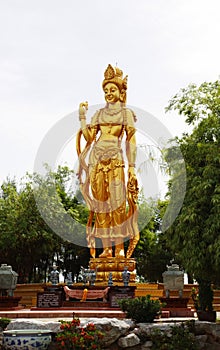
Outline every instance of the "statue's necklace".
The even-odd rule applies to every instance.
[[[119,114],[120,113],[122,113],[123,109],[124,108],[113,109],[105,108],[103,111],[103,120],[104,118],[103,122],[105,119],[105,115],[110,116],[115,116]],[[106,122],[106,126],[108,126],[108,130],[107,133],[111,134],[112,127],[115,122],[116,121],[109,120],[109,118],[107,118]]]
[[[116,115],[121,112],[122,112],[122,108],[118,109],[111,109],[105,108],[105,114],[112,116]]]

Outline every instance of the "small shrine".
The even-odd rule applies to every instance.
[[[18,275],[15,271],[13,271],[11,266],[6,264],[1,264],[0,271],[0,309],[2,310],[9,309],[18,308],[18,304],[21,298],[22,297],[15,297],[14,298],[13,293],[16,287]]]
[[[165,297],[160,297],[159,300],[165,304],[163,310],[169,312],[170,317],[193,317],[194,313],[188,305],[189,299],[188,297],[184,297],[183,293],[184,285],[184,271],[180,270],[179,265],[174,263],[171,259],[171,265],[167,267],[167,271],[163,272],[162,277],[163,275],[163,280]],[[171,296],[171,292],[177,292],[178,296],[175,294]]]
[[[183,295],[184,281],[184,272],[179,269],[179,265],[176,264],[171,261],[171,265],[169,266],[167,266],[167,271],[163,272],[162,277],[163,275],[163,279],[165,294],[168,299],[170,296],[170,291],[177,290],[179,294],[179,296],[181,299]]]

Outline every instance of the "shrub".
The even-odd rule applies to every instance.
[[[101,343],[101,339],[103,338],[104,334],[97,329],[93,323],[89,323],[84,327],[80,327],[80,319],[75,318],[71,321],[61,321],[61,327],[60,325],[61,332],[56,335],[55,342],[55,349],[75,350],[79,350],[83,349],[90,350],[102,350]]]
[[[172,327],[171,326],[171,331],[166,333],[161,331],[162,330],[154,330],[151,335],[151,340],[153,344],[150,350],[197,350],[198,348],[198,343],[196,342],[195,335],[191,332],[193,332],[193,324],[187,324],[181,323],[180,325],[176,325]]]
[[[146,296],[139,297],[128,299],[123,299],[118,301],[118,303],[123,312],[126,312],[127,318],[131,318],[133,321],[138,322],[153,322],[154,318],[160,314],[162,305],[159,300],[152,300],[150,294]]]
[[[10,319],[6,318],[0,318],[0,328],[3,330],[5,330],[7,326],[11,321]]]

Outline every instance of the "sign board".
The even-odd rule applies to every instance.
[[[135,294],[135,288],[137,287],[110,287],[109,293],[110,307],[117,308],[119,307],[118,302],[118,300],[123,299],[125,299],[134,298]]]
[[[61,293],[59,292],[39,292],[37,295],[37,307],[40,308],[55,308],[60,307],[62,306]]]

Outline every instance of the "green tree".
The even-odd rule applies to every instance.
[[[31,187],[29,183],[27,183],[18,190],[16,185],[10,181],[4,183],[2,186],[2,196],[0,199],[0,237],[1,255],[0,257],[1,263],[5,263],[10,264],[19,275],[19,282],[31,282],[36,276],[36,268],[45,265],[49,264],[54,253],[60,250],[61,239],[51,231],[39,214]]]
[[[200,86],[190,85],[172,98],[167,108],[167,111],[176,110],[185,117],[186,122],[193,128],[191,133],[184,133],[181,138],[175,138],[180,148],[185,161],[187,181],[185,197],[180,213],[167,233],[173,249],[178,255],[181,260],[184,267],[200,283],[200,296],[204,295],[203,290],[205,285],[206,293],[210,294],[210,299],[203,304],[203,309],[212,308],[212,303],[211,282],[219,283],[220,260],[220,153],[220,81],[200,84]],[[167,156],[168,162],[175,154],[175,146],[167,151]],[[176,172],[170,182],[175,184],[182,175],[181,172]],[[178,200],[178,190],[172,199],[174,207]]]
[[[56,255],[59,267],[65,270],[72,268],[73,273],[77,275],[79,273],[80,265],[84,266],[89,259],[89,252],[85,245],[85,225],[87,214],[87,209],[77,199],[71,191],[67,191],[66,183],[70,180],[71,172],[67,167],[63,168],[59,167],[57,172],[52,172],[48,169],[46,175],[43,177],[36,174],[28,175],[21,183],[17,184],[15,180],[11,180],[7,179],[2,185],[0,199],[0,263],[5,263],[10,264],[19,275],[19,283],[28,282],[38,282],[46,279],[47,272],[50,268]],[[50,217],[50,221],[57,221],[55,227],[57,231],[45,221],[42,212]],[[80,240],[84,245],[79,246],[72,243],[71,239],[73,235],[78,235]],[[39,212],[39,203],[41,206],[41,212]],[[66,235],[62,236],[63,229]],[[68,221],[65,220],[68,213]],[[70,218],[74,218],[71,222]]]
[[[139,221],[140,227],[144,227],[143,228],[140,233],[140,239],[134,253],[134,257],[136,258],[137,262],[137,271],[138,275],[143,277],[145,281],[156,282],[162,282],[162,273],[166,270],[166,266],[169,262],[173,256],[169,248],[166,234],[163,233],[161,229],[162,223],[162,219],[166,210],[168,204],[168,200],[159,200],[150,204],[143,200],[139,205]],[[147,224],[143,224],[147,222]]]
[[[34,174],[32,177],[35,188],[35,198],[42,214],[44,219],[55,232],[62,237],[62,253],[60,256],[59,266],[64,271],[64,275],[71,271],[77,278],[81,265],[87,267],[89,260],[89,250],[86,246],[86,226],[88,215],[88,209],[83,202],[80,202],[81,198],[75,183],[73,183],[74,172],[64,165],[64,167],[58,166],[57,170],[53,172],[47,167],[47,172],[44,177]]]

